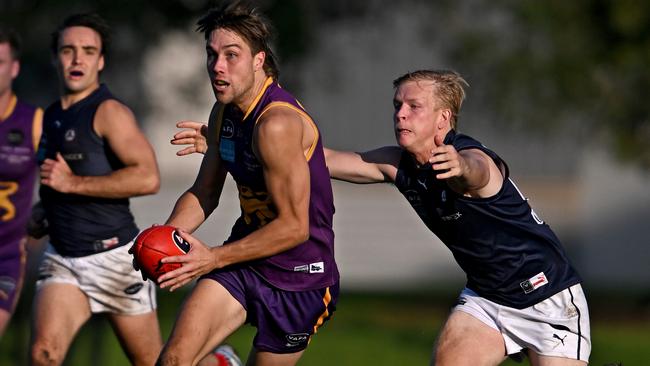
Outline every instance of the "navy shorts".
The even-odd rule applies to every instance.
[[[257,328],[257,332],[253,341],[253,345],[256,350],[280,354],[293,353],[305,350],[312,336],[332,315],[334,311],[339,292],[339,282],[330,287],[315,290],[297,291],[287,291],[273,287],[249,267],[234,267],[236,268],[215,271],[205,275],[201,279],[212,279],[223,285],[235,299],[240,302],[247,312],[246,322]]]
[[[12,250],[3,250],[3,253],[0,253],[0,308],[10,313],[13,313],[20,291],[24,277],[26,258],[26,254],[24,250],[24,239],[19,239],[8,243],[0,243],[2,245],[13,248]]]

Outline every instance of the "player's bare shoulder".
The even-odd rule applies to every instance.
[[[123,103],[115,99],[107,99],[98,106],[93,122],[94,129],[99,136],[103,136],[110,131],[117,129],[138,129],[138,128],[135,116],[131,109]]]

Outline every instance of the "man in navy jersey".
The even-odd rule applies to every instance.
[[[12,89],[12,82],[18,75],[20,67],[20,43],[17,34],[11,30],[0,28],[0,339],[16,306],[23,282],[26,258],[25,244],[27,239],[27,223],[30,217],[31,205],[37,170],[36,148],[40,139],[42,124],[42,110],[25,103],[17,98]]]
[[[509,176],[508,166],[498,155],[473,138],[456,132],[458,115],[465,95],[463,78],[455,72],[443,70],[420,70],[402,76],[394,81],[394,131],[399,146],[384,147],[363,153],[346,152],[324,149],[332,178],[358,183],[393,182],[430,230],[444,242],[467,275],[467,283],[440,335],[432,362],[438,365],[498,365],[509,355],[515,359],[526,353],[534,365],[586,365],[591,346],[587,303],[580,284],[581,279],[571,265],[556,235],[535,213]],[[178,124],[180,128],[188,128],[174,135],[173,144],[190,146],[177,153],[183,155],[206,151],[205,134],[201,123],[185,121]]]
[[[159,365],[193,365],[225,338],[246,322],[257,328],[248,365],[293,365],[297,363],[315,332],[332,314],[338,295],[338,272],[334,258],[332,222],[334,209],[331,186],[318,127],[296,99],[278,85],[278,74],[273,55],[268,45],[270,33],[269,26],[257,11],[237,2],[210,11],[197,23],[206,38],[207,70],[217,100],[210,115],[207,151],[194,185],[179,198],[167,223],[179,228],[192,247],[188,255],[164,258],[162,262],[180,262],[184,266],[160,277],[161,287],[172,290],[201,277],[184,305],[159,360]],[[227,173],[233,177],[238,187],[241,212],[225,245],[209,247],[190,235],[217,206]]]
[[[43,134],[39,148],[40,172],[40,197],[49,226],[49,243],[40,267],[34,304],[31,351],[31,365],[58,365],[63,363],[68,349],[81,326],[95,313],[105,313],[131,363],[135,365],[152,365],[163,345],[156,315],[155,285],[143,280],[133,268],[128,245],[139,232],[129,208],[129,197],[156,193],[159,187],[159,174],[153,150],[141,131],[131,110],[112,95],[107,86],[99,83],[99,74],[104,69],[106,52],[109,45],[109,29],[104,20],[95,14],[76,14],[65,19],[52,35],[53,58],[60,82],[61,96],[44,111]]]
[[[580,284],[581,279],[571,265],[558,239],[551,230],[535,213],[509,176],[508,166],[498,155],[473,138],[456,132],[457,119],[465,95],[463,78],[455,72],[443,70],[421,70],[403,75],[394,81],[394,131],[399,146],[385,147],[363,153],[343,152],[326,149],[327,162],[332,178],[358,183],[393,182],[430,230],[448,247],[467,276],[467,283],[439,336],[433,362],[437,365],[498,365],[509,355],[516,357],[525,350],[533,365],[583,365],[587,363],[591,345],[587,304]]]

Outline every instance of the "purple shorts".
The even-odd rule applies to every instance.
[[[20,291],[24,277],[26,254],[24,250],[24,246],[23,239],[19,239],[18,241],[9,243],[0,243],[3,246],[18,248],[18,250],[3,250],[0,254],[0,308],[10,313],[13,313]]]
[[[212,279],[224,286],[235,299],[240,302],[247,312],[246,322],[257,328],[257,333],[253,341],[253,345],[256,350],[280,354],[293,353],[305,350],[312,336],[332,315],[334,311],[339,292],[339,286],[338,282],[333,286],[315,290],[297,291],[288,291],[275,288],[266,282],[249,267],[236,267],[229,269],[211,272],[200,279]]]

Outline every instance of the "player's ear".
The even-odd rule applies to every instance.
[[[104,54],[101,54],[99,59],[98,70],[99,71],[101,72],[103,69],[105,65],[105,63]]]
[[[453,114],[450,109],[446,108],[439,111],[441,112],[438,118],[437,124],[437,128],[441,130],[444,129],[451,128],[452,126],[452,120]]]
[[[254,55],[253,65],[255,71],[257,71],[264,66],[264,65],[266,54],[263,50]]]
[[[14,60],[13,62],[12,60],[11,71],[11,76],[12,80],[16,78],[18,76],[20,69],[20,63],[18,60]]]

